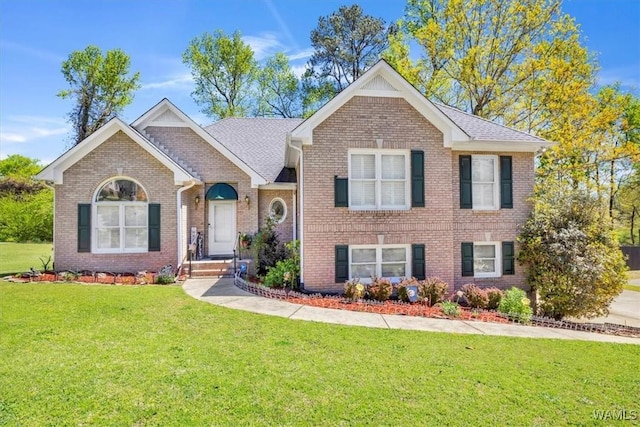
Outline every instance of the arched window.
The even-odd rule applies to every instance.
[[[269,211],[269,215],[274,222],[279,224],[284,222],[286,218],[287,214],[287,208],[286,204],[283,199],[279,198],[275,198],[270,202]]]
[[[136,182],[127,178],[115,178],[108,181],[99,188],[94,199],[94,236],[92,240],[94,244],[93,251],[97,253],[144,252],[148,251],[148,199],[145,190]]]

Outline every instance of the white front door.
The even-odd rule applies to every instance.
[[[208,248],[209,255],[228,255],[233,253],[236,234],[236,201],[232,200],[227,200],[223,201],[209,201]]]

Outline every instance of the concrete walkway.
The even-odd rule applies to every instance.
[[[288,318],[294,320],[302,320],[347,325],[394,329],[404,329],[465,334],[497,335],[519,337],[580,340],[623,343],[640,345],[640,339],[586,332],[509,324],[501,324],[455,320],[436,319],[396,315],[385,315],[320,308],[285,302],[280,300],[264,298],[241,290],[234,285],[233,279],[226,278],[220,279],[204,278],[202,279],[189,279],[184,282],[183,289],[189,295],[200,300],[224,307],[257,313]]]

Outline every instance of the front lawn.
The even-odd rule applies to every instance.
[[[524,339],[360,328],[288,320],[227,309],[191,299],[177,286],[123,286],[60,284],[2,284],[0,291],[0,425],[38,426],[43,425],[496,425],[602,425],[593,418],[594,411],[638,410],[640,346],[574,341]]]
[[[37,270],[43,270],[43,265],[40,256],[46,261],[49,256],[52,256],[52,243],[22,243],[0,242],[0,275],[4,275],[8,274],[28,271],[32,267]],[[53,268],[52,263],[49,263],[49,268]]]

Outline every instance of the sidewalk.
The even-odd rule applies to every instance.
[[[260,297],[238,289],[230,278],[205,278],[201,279],[189,279],[184,282],[183,289],[189,295],[200,300],[224,307],[257,313],[288,318],[294,320],[302,320],[347,325],[394,329],[404,329],[451,333],[492,335],[535,338],[566,339],[633,344],[640,345],[640,339],[587,332],[508,324],[502,324],[455,320],[436,319],[395,315],[386,315],[320,308],[290,303],[279,300]]]

